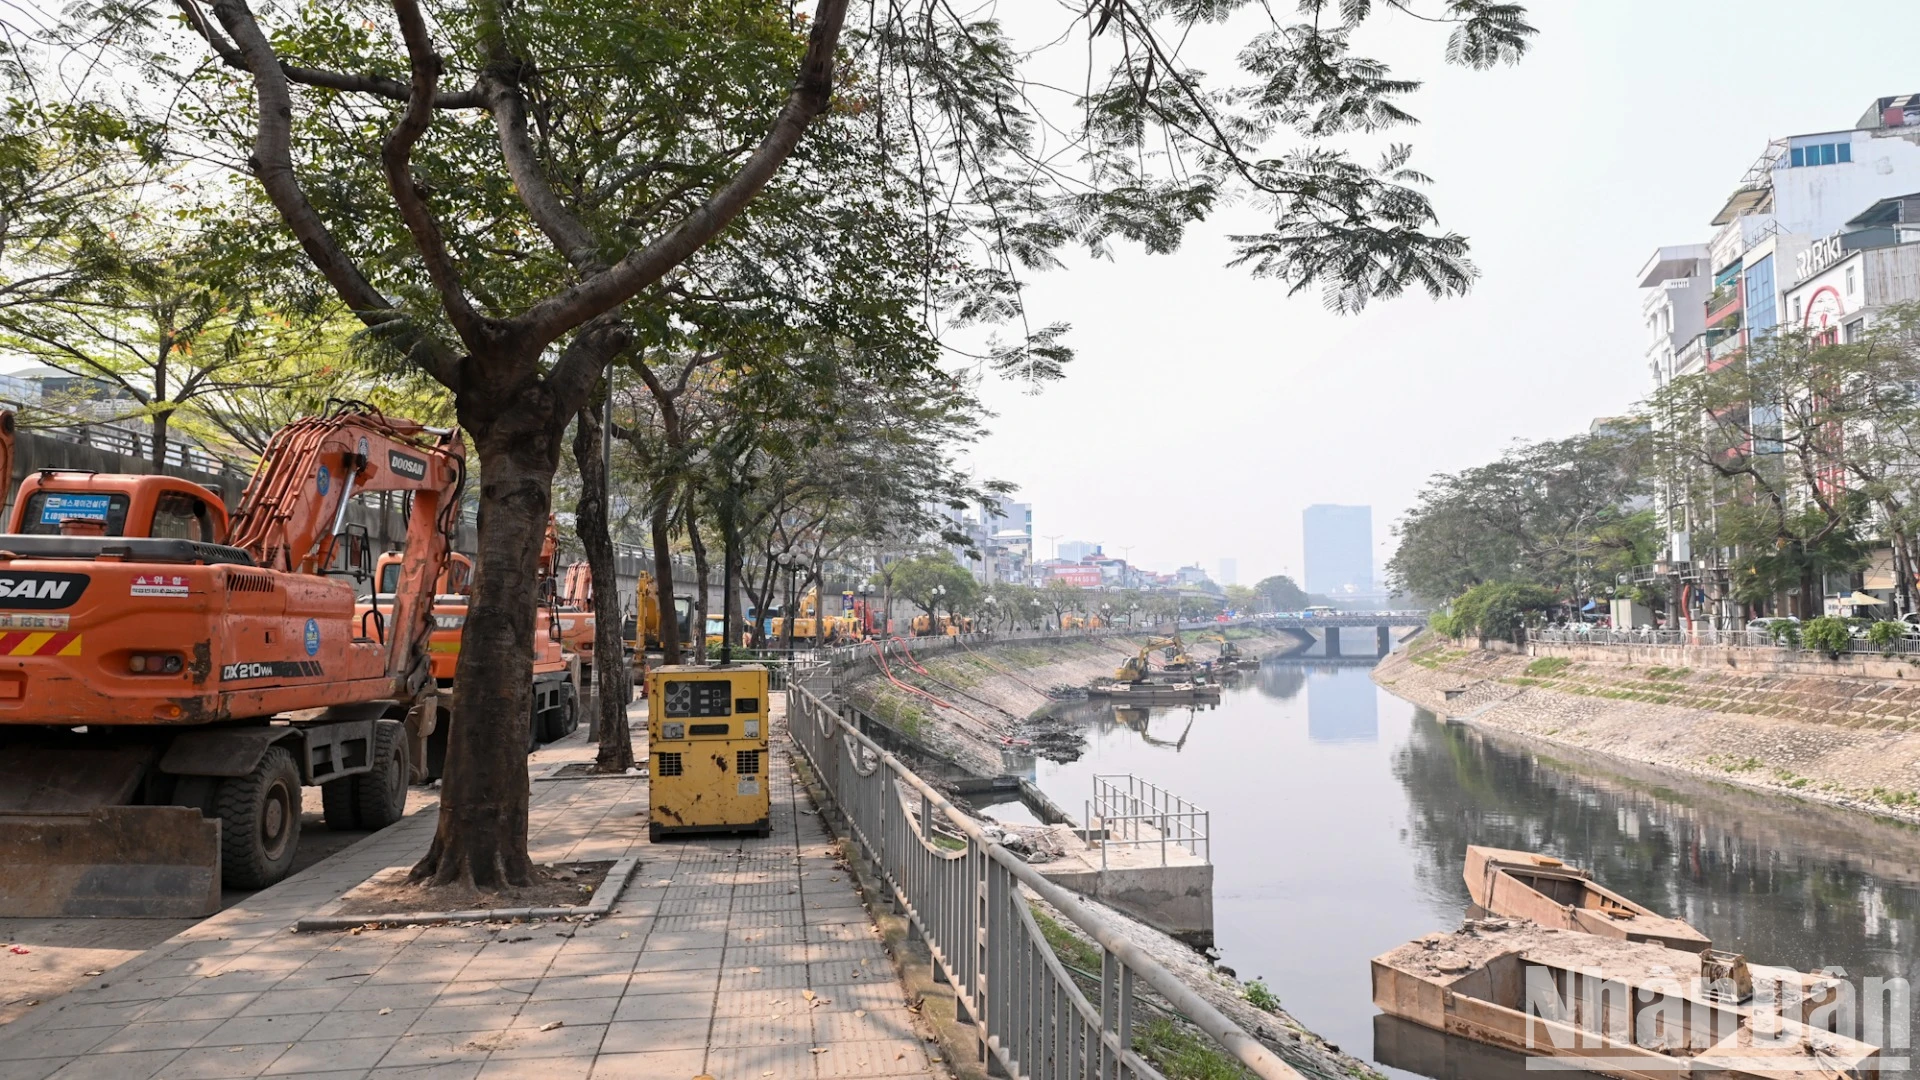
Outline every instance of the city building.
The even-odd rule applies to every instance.
[[[1097,543],[1091,543],[1083,541],[1068,541],[1059,545],[1055,555],[1058,559],[1077,564],[1090,556],[1096,556],[1102,554],[1102,546]]]
[[[1789,324],[1831,344],[1859,340],[1885,307],[1920,300],[1920,190],[1900,196],[1879,200],[1847,222],[1841,230],[1812,244],[1796,262],[1794,280],[1785,297]]]
[[[1664,385],[1686,366],[1697,367],[1704,364],[1705,308],[1710,273],[1708,245],[1702,244],[1660,247],[1642,268],[1640,286],[1643,291],[1642,312],[1648,340],[1645,358],[1656,387]],[[1683,361],[1682,354],[1697,340],[1700,346]]]
[[[1303,513],[1304,587],[1308,593],[1328,596],[1370,594],[1373,590],[1373,543],[1370,506],[1320,504],[1307,507]]]
[[[1030,541],[1033,537],[1033,515],[1032,504],[1027,502],[1007,502],[1001,504],[998,514],[983,506],[980,513],[982,522],[990,535],[997,536],[1013,532],[1021,533]]]
[[[1237,559],[1230,557],[1223,557],[1218,560],[1218,569],[1217,582],[1223,586],[1232,586],[1238,584],[1237,569]]]

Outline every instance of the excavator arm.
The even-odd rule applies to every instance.
[[[465,450],[457,429],[443,431],[387,417],[368,406],[348,403],[324,416],[297,421],[277,433],[262,457],[232,524],[230,544],[248,551],[259,565],[296,573],[325,574],[331,566],[343,533],[347,505],[354,495],[373,492],[405,493],[411,497],[405,559],[389,612],[382,613],[388,672],[394,676],[397,694],[410,701],[433,687],[428,654],[435,587],[452,548],[465,476]]]

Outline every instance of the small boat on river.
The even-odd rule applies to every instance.
[[[1696,954],[1711,948],[1711,940],[1686,922],[1660,914],[1595,882],[1587,871],[1538,853],[1469,845],[1466,852],[1465,880],[1474,904],[1492,915],[1529,920],[1543,926],[1635,942],[1648,942]]]
[[[1520,919],[1470,920],[1455,934],[1429,934],[1372,960],[1373,1003],[1389,1016],[1529,1056],[1560,1059],[1562,1069],[1636,1080],[1672,1080],[1677,1076],[1732,1080],[1832,1080],[1876,1075],[1881,1048],[1822,1028],[1844,992],[1837,979],[1754,966],[1751,977],[1769,991],[1743,997],[1721,978],[1711,957],[1641,942],[1538,926]]]

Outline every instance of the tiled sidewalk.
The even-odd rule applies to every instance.
[[[915,1031],[901,987],[845,872],[837,870],[820,819],[797,804],[782,724],[775,729],[773,837],[703,838],[647,844],[645,780],[608,779],[535,783],[531,825],[533,855],[546,863],[637,855],[641,865],[612,916],[587,925],[447,926],[346,933],[294,934],[291,923],[383,868],[416,860],[432,838],[432,811],[413,817],[189,930],[0,1031],[0,1080],[185,1080],[230,1077],[385,1077],[430,1080],[514,1077],[656,1080],[943,1076]],[[589,757],[576,737],[539,754],[545,762]]]

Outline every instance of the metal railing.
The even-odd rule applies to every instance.
[[[1055,1080],[1165,1080],[1132,1046],[1143,982],[1257,1076],[1269,1080],[1299,1080],[1299,1073],[1066,892],[983,834],[979,826],[840,715],[808,686],[817,677],[810,672],[789,683],[787,719],[791,735],[891,894],[885,901],[901,910],[928,947],[937,978],[952,985],[962,1020],[977,1029],[983,1061],[990,1056],[1009,1077]],[[1090,1000],[1050,947],[1024,897],[1027,892],[1042,898],[1072,922],[1101,949],[1098,1001]],[[936,842],[935,822],[965,840],[957,850]]]
[[[1109,847],[1159,847],[1160,865],[1166,866],[1169,846],[1183,848],[1203,861],[1210,862],[1210,812],[1131,774],[1098,774],[1093,777],[1094,792],[1087,804],[1085,823],[1090,836],[1099,822],[1102,869],[1107,869]]]
[[[1762,628],[1723,629],[1700,625],[1692,629],[1671,629],[1545,628],[1528,630],[1527,636],[1530,641],[1542,644],[1627,646],[1685,646],[1775,648],[1792,651],[1821,651],[1790,640],[1785,640]],[[1905,636],[1879,646],[1864,637],[1855,636],[1845,652],[1863,655],[1897,654],[1902,655],[1920,654],[1920,636]]]

